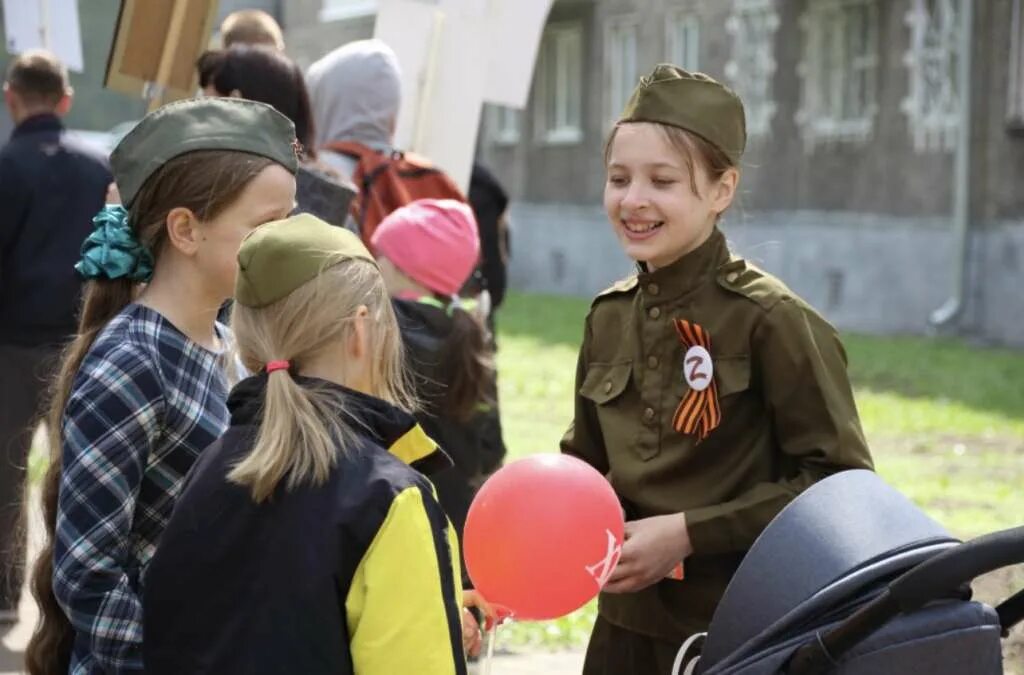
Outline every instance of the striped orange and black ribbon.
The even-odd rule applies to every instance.
[[[721,413],[717,396],[717,387],[712,374],[711,384],[701,392],[691,388],[681,401],[673,417],[673,426],[677,432],[696,435],[698,444],[703,440],[717,427],[721,420]],[[711,337],[700,325],[681,319],[675,319],[674,324],[680,340],[684,346],[684,353],[693,346],[701,346],[711,355]],[[682,364],[685,369],[689,364]]]

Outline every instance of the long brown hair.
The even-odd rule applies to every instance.
[[[136,297],[139,286],[126,279],[89,281],[85,285],[77,335],[64,352],[60,369],[52,384],[47,421],[50,462],[41,486],[41,499],[47,539],[32,569],[31,589],[40,610],[40,618],[26,651],[26,665],[31,675],[65,675],[68,671],[74,634],[71,624],[55,598],[52,585],[54,541],[62,463],[62,417],[77,373],[93,343],[106,325]],[[189,153],[168,161],[145,182],[129,211],[129,221],[138,240],[158,259],[166,244],[166,219],[172,208],[189,208],[201,222],[215,217],[235,200],[250,181],[273,161],[242,152],[208,150]]]
[[[328,265],[318,276],[267,307],[251,308],[236,303],[232,311],[232,326],[240,359],[249,372],[260,372],[269,361],[289,361],[292,368],[268,374],[262,417],[253,447],[228,475],[229,480],[248,488],[255,503],[268,499],[283,480],[288,490],[307,483],[322,484],[354,434],[342,399],[332,392],[298,384],[289,371],[301,369],[305,361],[353,335],[353,318],[361,305],[370,310],[367,319],[371,394],[409,411],[415,406],[403,364],[403,348],[397,323],[383,279],[375,263],[360,259],[349,259]]]
[[[445,341],[440,360],[443,372],[451,374],[443,403],[445,413],[465,423],[482,407],[494,404],[492,396],[494,373],[493,355],[485,326],[478,316],[467,308],[449,306],[448,310],[452,318],[452,330]]]

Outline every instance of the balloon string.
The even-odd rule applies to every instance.
[[[482,675],[491,675],[492,671],[493,657],[495,648],[496,638],[500,624],[496,623],[491,630],[487,632],[487,645],[486,654],[484,660]]]
[[[502,617],[494,622],[490,630],[485,631],[487,642],[487,647],[483,662],[481,675],[491,675],[494,654],[498,631],[500,627],[512,623],[514,620],[513,616],[509,614]]]

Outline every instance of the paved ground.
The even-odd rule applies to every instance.
[[[579,675],[582,669],[583,653],[571,653],[547,654],[530,653],[496,656],[488,673],[484,663],[475,664],[470,671],[472,675]],[[5,627],[0,629],[0,675],[22,675],[22,652],[29,639],[37,617],[35,605],[26,588],[22,596],[19,623],[4,636]],[[32,513],[29,548],[33,559],[38,545],[38,540],[42,527],[39,513]]]

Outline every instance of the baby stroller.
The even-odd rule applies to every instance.
[[[679,652],[674,671],[697,675],[888,675],[923,673],[930,675],[994,675],[1003,673],[1000,639],[1024,616],[1024,590],[994,608],[971,599],[970,583],[981,574],[1024,561],[1024,526],[961,543],[871,471],[846,471],[827,478],[800,495],[773,520],[751,548],[728,587],[705,636],[694,636]]]

